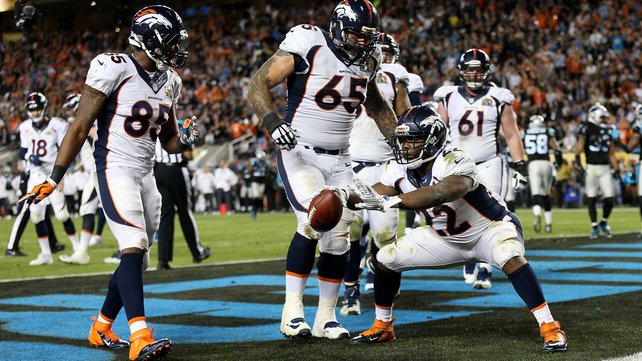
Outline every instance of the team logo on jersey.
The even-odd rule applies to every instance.
[[[484,106],[491,106],[491,107],[493,106],[492,101],[490,98],[485,98],[481,100],[483,101],[482,102],[481,105]]]
[[[351,21],[355,21],[357,20],[357,16],[349,5],[345,4],[341,3],[343,4],[339,4],[335,10],[337,14],[338,18],[339,17],[347,16]]]

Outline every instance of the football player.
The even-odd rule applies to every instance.
[[[628,152],[632,152],[632,151],[640,146],[640,141],[642,137],[642,104],[638,104],[635,108],[635,118],[633,122],[632,127],[633,134],[626,145],[620,144],[621,147]],[[642,220],[642,187],[638,182],[638,190],[640,214]]]
[[[618,177],[617,172],[618,167],[611,135],[611,129],[606,123],[609,117],[609,111],[598,102],[589,108],[586,122],[582,124],[578,132],[578,139],[575,152],[575,157],[579,172],[585,180],[585,190],[588,202],[588,208],[592,229],[590,239],[598,238],[601,230],[609,238],[613,237],[607,220],[613,208],[614,194],[613,178]],[[601,221],[597,223],[597,203],[600,190],[603,198],[603,212]],[[583,151],[585,153],[587,168],[583,169],[580,156]]]
[[[82,219],[82,227],[79,245],[71,255],[62,255],[58,258],[64,263],[77,264],[81,265],[90,263],[90,257],[88,253],[89,243],[94,231],[95,219],[95,215],[98,205],[98,196],[95,189],[94,182],[95,165],[93,155],[93,143],[96,137],[96,126],[94,125],[89,132],[87,140],[82,146],[80,153],[80,161],[84,168],[90,175],[84,185],[82,190],[81,201],[79,212]],[[66,109],[68,116],[68,121],[72,123],[75,119],[75,114],[77,110],[81,95],[79,94],[73,94],[68,96],[62,107]]]
[[[277,166],[289,201],[297,217],[297,228],[290,245],[286,260],[286,293],[280,328],[285,337],[320,337],[338,339],[349,337],[349,332],[337,322],[335,311],[338,295],[346,269],[349,247],[349,225],[352,219],[352,212],[344,211],[341,220],[333,230],[320,234],[312,229],[307,218],[307,208],[314,195],[324,185],[340,186],[350,184],[353,176],[349,147],[349,135],[357,112],[362,104],[380,128],[383,135],[388,139],[392,136],[396,122],[396,116],[379,91],[374,80],[381,56],[377,45],[380,23],[379,13],[368,0],[345,0],[338,4],[332,14],[329,32],[308,24],[296,26],[289,31],[278,50],[257,72],[250,83],[249,96],[257,116],[280,150],[277,156]],[[305,320],[303,302],[304,288],[314,263],[317,243],[320,251],[318,263],[319,303],[312,330]],[[284,120],[276,113],[270,89],[287,80],[287,111]]]
[[[28,162],[25,171],[30,174],[26,189],[30,189],[46,180],[48,174],[52,171],[58,150],[67,129],[67,123],[62,118],[48,117],[48,100],[43,93],[35,92],[28,95],[26,106],[29,119],[19,125],[21,144],[19,154],[21,158]],[[47,204],[51,204],[57,219],[61,220],[75,250],[78,245],[75,228],[66,206],[65,195],[59,190],[55,190],[47,202],[29,205],[30,218],[35,225],[41,252],[38,257],[30,262],[31,266],[53,264],[53,259],[49,239],[49,230],[45,222],[45,215]]]
[[[464,52],[460,57],[458,64],[462,86],[443,86],[437,89],[433,96],[438,103],[438,112],[449,127],[453,145],[470,153],[478,166],[480,174],[490,189],[503,197],[506,195],[507,187],[508,168],[503,157],[498,156],[500,148],[498,134],[501,129],[506,140],[511,157],[514,161],[510,166],[516,170],[513,184],[516,191],[522,191],[527,183],[528,170],[524,158],[524,151],[516,121],[516,116],[512,107],[514,97],[509,90],[490,84],[491,70],[491,62],[489,56],[481,49],[472,48]],[[491,278],[492,266],[480,262],[478,271],[475,265],[465,265],[464,270],[465,282],[473,285],[477,289],[488,289],[492,287]]]
[[[96,187],[110,227],[122,253],[120,263],[109,283],[105,301],[88,335],[91,346],[113,348],[129,347],[129,360],[154,360],[163,356],[173,348],[170,339],[155,340],[145,319],[142,273],[149,265],[149,251],[160,220],[161,200],[152,171],[155,143],[157,138],[168,153],[180,153],[195,142],[200,135],[194,124],[195,118],[186,120],[179,132],[174,108],[180,96],[181,79],[173,69],[185,64],[188,54],[184,47],[188,35],[178,14],[169,7],[153,4],[140,10],[133,16],[129,41],[134,49],[133,54],[117,53],[100,54],[92,60],[80,101],[76,117],[62,143],[53,171],[47,180],[33,189],[26,197],[35,203],[43,200],[53,192],[84,143],[93,124],[97,119],[97,138],[94,144],[94,154],[96,169]],[[122,308],[125,309],[131,334],[128,342],[121,339],[112,331],[112,324]]]
[[[524,256],[524,241],[520,221],[513,213],[507,210],[504,202],[498,194],[487,188],[477,169],[474,159],[464,151],[446,146],[447,128],[438,113],[426,106],[411,107],[402,116],[395,131],[393,146],[396,162],[386,163],[381,182],[372,187],[355,182],[358,196],[362,199],[355,208],[375,209],[384,211],[393,207],[420,210],[426,219],[428,226],[417,228],[395,242],[381,248],[377,255],[375,265],[375,321],[372,327],[350,341],[356,344],[395,341],[392,315],[393,299],[400,285],[402,271],[421,268],[439,268],[479,261],[485,261],[500,269],[507,275],[516,291],[530,309],[540,327],[540,335],[544,338],[544,352],[566,351],[567,339],[559,324],[552,316],[537,277]],[[337,192],[346,199],[346,191]]]
[[[544,207],[545,225],[545,232],[550,233],[552,230],[552,222],[551,201],[549,196],[553,178],[553,169],[549,155],[550,150],[554,151],[556,164],[562,165],[562,153],[556,141],[554,129],[546,127],[545,118],[541,115],[534,115],[530,117],[528,128],[524,134],[524,147],[525,151],[528,156],[528,170],[530,179],[529,183],[533,206],[533,212],[535,221],[534,226],[535,232],[541,232],[541,208]]]
[[[354,218],[351,228],[350,238],[351,242],[348,266],[344,280],[345,289],[343,305],[340,314],[345,315],[360,315],[360,293],[358,277],[360,273],[361,253],[361,244],[367,244],[362,238],[364,225],[369,223],[374,242],[370,247],[370,252],[373,257],[381,246],[392,242],[396,239],[396,235],[399,213],[396,209],[386,213],[376,212],[354,212]],[[379,182],[383,164],[394,157],[390,146],[375,122],[362,107],[359,114],[356,118],[349,138],[350,146],[349,151],[352,158],[352,167],[355,175],[367,184],[372,185]],[[399,54],[399,46],[397,42],[391,35],[382,33],[378,41],[382,54],[382,61],[381,68],[377,73],[375,80],[379,89],[389,104],[394,108],[396,115],[400,115],[411,106],[408,97],[409,76],[406,68],[398,64]]]

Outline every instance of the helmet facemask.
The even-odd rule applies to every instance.
[[[466,86],[472,90],[476,91],[482,88],[486,83],[490,77],[490,71],[485,69],[480,66],[465,66],[461,71],[461,76]]]
[[[354,64],[357,65],[364,65],[370,57],[375,51],[376,40],[378,36],[376,29],[363,27],[365,29],[359,32],[349,28],[341,29],[341,39],[333,39],[333,41],[341,51],[344,58],[347,62],[349,66]],[[365,44],[360,43],[357,39],[365,39]]]
[[[26,104],[26,108],[28,116],[32,121],[35,124],[39,126],[47,119],[48,101],[45,96],[40,93],[31,93]]]
[[[447,132],[444,125],[443,134],[437,134],[441,132],[436,125],[432,127],[431,132],[428,136],[424,133],[413,131],[405,124],[401,124],[395,130],[393,137],[393,153],[398,164],[406,165],[411,169],[415,169],[428,162],[436,158],[441,152],[445,148],[447,136]]]

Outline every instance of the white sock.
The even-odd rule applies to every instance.
[[[331,299],[321,298],[320,296],[317,311],[315,319],[315,325],[319,321],[326,323],[330,321],[336,321],[336,308],[337,298]]]
[[[48,237],[39,237],[38,240],[41,250],[41,254],[42,253],[46,255],[51,255],[51,251]]]
[[[295,276],[289,273],[286,273],[286,293],[291,292],[299,293],[303,293],[308,277],[306,275],[305,277]]]
[[[98,318],[97,316],[97,321],[104,324],[110,325],[114,322],[103,317],[102,313],[99,313]]]
[[[86,252],[89,246],[89,242],[93,234],[82,229],[81,234],[80,241],[78,249],[78,251],[85,252]]]
[[[554,320],[550,311],[548,304],[545,301],[545,303],[539,306],[532,310],[531,311],[534,316],[536,319],[539,325],[543,325],[541,324],[546,323],[554,322]]]
[[[376,305],[375,306],[375,313],[376,319],[386,322],[391,322],[392,320],[392,307],[386,308],[380,307]]]
[[[545,211],[545,221],[546,225],[551,225],[552,223],[552,212],[550,211]]]
[[[340,290],[341,284],[341,280],[336,280],[339,282],[332,282],[326,279],[324,280],[318,277],[319,289],[319,298],[330,299],[337,299]]]
[[[130,323],[129,325],[130,329],[130,333],[133,334],[136,332],[147,328],[147,325],[144,317],[137,317],[136,319],[140,319],[142,318],[142,320],[138,320]]]
[[[68,236],[72,244],[72,247],[74,251],[78,250],[79,244],[78,238],[77,237],[75,233],[71,234],[68,234]]]
[[[539,205],[534,205],[532,208],[534,216],[536,216],[536,217],[541,215],[541,206]]]

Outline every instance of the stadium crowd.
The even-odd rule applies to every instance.
[[[582,1],[570,2],[538,1],[477,1],[443,2],[423,0],[401,2],[384,0],[376,4],[382,15],[382,29],[399,39],[401,50],[400,62],[411,72],[421,75],[425,85],[422,100],[431,101],[433,91],[442,84],[458,82],[457,59],[463,50],[476,46],[488,51],[494,65],[494,82],[509,89],[516,95],[515,109],[521,126],[534,114],[546,114],[550,126],[555,127],[565,150],[570,151],[574,148],[579,123],[585,120],[588,106],[597,100],[606,105],[614,116],[609,121],[620,130],[621,140],[626,144],[635,105],[642,101],[642,41],[637,34],[641,31],[642,4],[635,1]],[[310,23],[326,28],[336,0],[293,7],[286,4],[269,4],[263,9],[242,5],[227,5],[177,8],[182,14],[190,33],[190,57],[186,66],[178,70],[184,82],[179,114],[197,114],[204,144],[220,144],[251,132],[259,149],[268,150],[265,134],[255,127],[256,119],[247,98],[250,77],[275,49],[292,26],[301,23]],[[50,115],[62,115],[61,105],[67,95],[81,90],[89,60],[99,51],[121,52],[127,49],[128,30],[96,32],[42,32],[37,29],[29,37],[16,42],[0,41],[0,144],[11,147],[15,141],[18,125],[26,116],[24,109],[25,95],[32,91],[42,91],[50,98]],[[622,195],[629,193],[626,179],[635,179],[635,167],[622,163]],[[282,84],[274,89],[278,112],[285,111],[285,88]],[[231,165],[241,173],[246,156]],[[569,183],[573,182],[574,165],[570,164]]]

